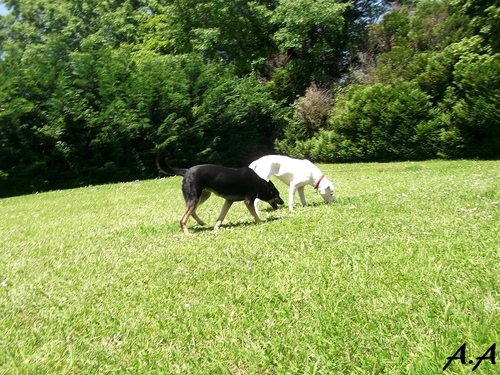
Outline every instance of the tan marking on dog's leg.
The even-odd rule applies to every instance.
[[[301,186],[297,188],[297,189],[301,202],[303,206],[307,206],[307,204],[304,193],[304,186]]]
[[[187,222],[189,218],[189,217],[195,209],[195,207],[193,206],[186,205],[184,214],[183,215],[180,220],[181,229],[182,229],[185,235],[190,235],[190,234],[187,228]]]
[[[255,207],[253,203],[248,201],[245,201],[245,204],[247,208],[250,212],[254,218],[254,219],[257,224],[261,222],[261,220],[258,215],[258,214],[255,209]]]
[[[231,206],[234,202],[229,200],[226,200],[224,204],[218,219],[214,227],[214,230],[218,230],[227,213]]]

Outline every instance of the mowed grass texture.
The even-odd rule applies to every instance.
[[[234,203],[218,233],[211,231],[224,200],[213,196],[199,210],[200,217],[210,225],[199,227],[192,218],[188,224],[193,237],[182,236],[178,222],[184,210],[179,177],[66,190],[0,200],[0,374],[438,374],[462,344],[466,342],[466,364],[454,359],[444,374],[468,374],[491,345],[500,341],[500,161],[434,161],[413,163],[319,165],[336,187],[336,202],[326,206],[310,186],[305,188],[309,207],[301,208],[296,197],[296,209],[292,214],[285,206],[275,211],[261,202],[262,224],[256,225],[243,203]],[[500,350],[496,351],[495,365],[490,352],[473,373],[500,374]],[[287,199],[288,187],[276,180],[283,199]]]

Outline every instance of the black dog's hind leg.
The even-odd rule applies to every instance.
[[[182,229],[185,235],[189,235],[189,232],[186,225],[190,215],[193,213],[196,207],[192,204],[186,204],[185,211],[183,215],[180,220],[181,229]]]
[[[195,210],[194,210],[191,215],[196,221],[199,225],[205,225],[205,222],[200,219],[197,214]]]
[[[192,213],[193,218],[196,220],[199,225],[205,225],[205,224],[198,216],[196,212],[196,209],[209,198],[211,194],[209,191],[205,190],[204,190],[201,195],[198,203],[195,209]]]
[[[196,208],[205,201],[206,201],[211,194],[209,191],[203,191],[199,197],[194,196],[191,191],[187,191],[183,189],[183,192],[186,204],[184,213],[180,220],[181,229],[183,230],[184,234],[189,235],[189,232],[187,228],[187,221],[191,215],[196,220],[199,225],[205,225],[205,223],[200,219],[196,213]]]

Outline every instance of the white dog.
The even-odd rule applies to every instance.
[[[304,194],[304,185],[312,185],[320,194],[326,203],[333,203],[334,193],[334,189],[333,185],[324,175],[321,170],[308,160],[295,159],[287,156],[277,155],[267,155],[251,163],[249,167],[255,171],[258,176],[268,181],[273,175],[283,182],[290,186],[288,204],[290,210],[293,210],[294,199],[295,191],[298,191],[302,205],[307,206]],[[255,202],[255,206],[257,209],[258,198]]]

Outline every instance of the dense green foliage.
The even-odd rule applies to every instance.
[[[352,81],[335,95],[335,104],[330,114],[330,126],[303,137],[307,125],[300,121],[290,121],[282,139],[277,142],[277,150],[300,157],[324,161],[348,161],[415,160],[440,157],[449,158],[465,157],[500,158],[500,111],[498,107],[500,96],[500,53],[499,46],[500,8],[497,1],[422,1],[413,7],[401,6],[385,14],[380,23],[371,26],[368,51],[372,54],[365,57],[365,63],[352,76]]]
[[[320,161],[386,160],[469,157],[498,158],[500,151],[499,81],[500,73],[500,8],[495,1],[454,0],[398,1],[325,0],[317,1],[282,0],[230,1],[186,0],[70,1],[51,3],[40,0],[5,0],[10,12],[0,20],[0,194],[156,176],[154,157],[157,147],[168,148],[172,165],[188,166],[205,161],[239,166],[266,152],[275,151]]]

